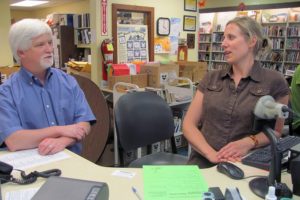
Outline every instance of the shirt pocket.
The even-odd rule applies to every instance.
[[[270,94],[270,90],[269,88],[265,88],[261,86],[256,86],[258,87],[254,87],[250,89],[250,93],[255,96],[258,97],[259,97],[263,96],[268,95]]]
[[[214,92],[218,92],[222,91],[223,88],[221,84],[212,84],[210,85],[206,88],[210,91]]]

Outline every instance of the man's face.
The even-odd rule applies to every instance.
[[[36,37],[32,39],[32,46],[28,49],[23,51],[19,51],[19,57],[20,55],[22,65],[30,70],[35,72],[42,71],[52,66],[53,64],[53,53],[52,36],[49,34],[43,34],[41,35]]]

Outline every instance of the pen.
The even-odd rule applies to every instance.
[[[132,186],[132,190],[133,192],[136,196],[138,200],[142,200],[142,198],[135,187]]]

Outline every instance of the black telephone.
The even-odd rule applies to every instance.
[[[49,178],[47,177],[54,176],[60,176],[61,174],[61,170],[57,169],[53,169],[41,172],[37,172],[37,171],[32,172],[27,175],[26,175],[24,171],[16,169],[14,170],[20,171],[21,175],[21,179],[14,178],[11,174],[13,168],[14,167],[6,163],[0,161],[0,183],[12,182],[14,183],[23,185],[32,183],[36,181],[38,177]]]
[[[10,165],[6,163],[0,161],[0,176],[1,184],[6,182],[11,179],[11,173],[13,169],[14,168]]]

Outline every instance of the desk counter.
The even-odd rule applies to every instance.
[[[54,168],[62,169],[62,176],[67,177],[81,179],[98,181],[107,183],[109,187],[109,200],[118,200],[122,199],[127,200],[136,199],[136,198],[131,189],[132,186],[136,187],[142,197],[143,195],[143,176],[142,169],[132,168],[118,168],[102,167],[95,164],[65,149],[65,152],[70,155],[70,158],[50,163],[51,164],[42,165],[26,170],[26,174],[34,170],[41,171],[48,170]],[[233,180],[222,174],[218,173],[215,167],[207,169],[202,169],[202,173],[210,187],[220,187],[224,194],[226,187],[238,187],[242,195],[249,200],[261,199],[254,195],[250,190],[248,184],[251,179],[239,180]],[[2,195],[4,200],[6,192],[17,190],[40,187],[45,181],[45,179],[39,177],[38,181],[32,184],[22,186],[10,183],[2,184]],[[240,164],[236,164],[244,170],[245,176],[258,175],[267,175],[268,171],[261,170]],[[117,169],[126,172],[132,172],[136,174],[133,178],[128,178],[112,175]],[[282,173],[282,182],[287,183],[291,189],[291,181],[289,173]],[[294,195],[294,200],[300,200],[300,197]],[[1,156],[7,152],[0,152]],[[17,176],[18,172],[14,172],[14,176]]]

